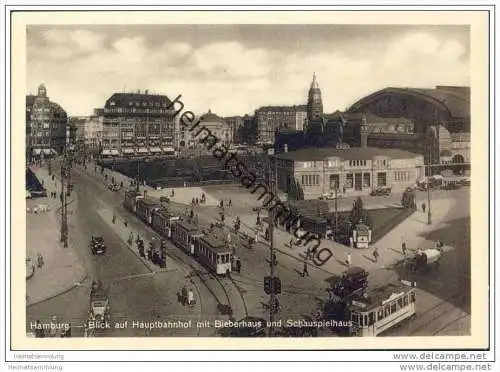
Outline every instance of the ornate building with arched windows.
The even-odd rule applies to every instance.
[[[27,158],[41,156],[50,156],[62,152],[67,140],[67,132],[68,119],[66,111],[61,108],[58,104],[50,101],[47,92],[45,85],[41,84],[38,88],[38,95],[30,95],[26,96],[26,154]]]

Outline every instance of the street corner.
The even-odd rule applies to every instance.
[[[51,299],[66,293],[81,286],[87,278],[87,273],[79,261],[61,263],[57,266],[49,267],[45,266],[41,268],[36,265],[32,277],[26,281],[26,306],[31,306]]]

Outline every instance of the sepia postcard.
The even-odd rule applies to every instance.
[[[11,13],[11,163],[10,340],[12,350],[371,350],[486,349],[491,339],[489,234],[489,46],[488,11],[270,11],[43,11]]]

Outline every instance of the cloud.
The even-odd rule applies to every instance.
[[[388,86],[400,86],[430,87],[440,84],[469,85],[469,64],[466,47],[451,36],[445,37],[419,31],[396,35],[386,40],[382,47],[374,47],[370,40],[356,40],[356,48],[322,44],[318,49],[312,44],[306,48],[276,49],[265,47],[265,41],[259,46],[251,46],[230,39],[196,46],[188,42],[173,39],[155,40],[140,34],[110,38],[102,33],[82,29],[70,30],[51,29],[42,34],[43,44],[29,44],[28,70],[29,90],[34,93],[41,80],[46,83],[50,97],[73,115],[90,114],[95,107],[101,107],[111,94],[124,89],[131,91],[147,89],[173,97],[182,94],[186,108],[200,114],[210,109],[222,116],[251,113],[260,106],[274,104],[305,104],[313,72],[317,74],[323,98],[325,112],[344,109],[365,95]]]
[[[197,68],[206,75],[217,74],[224,78],[232,78],[249,77],[253,78],[266,76],[269,71],[269,52],[263,49],[247,49],[237,42],[228,42],[222,43],[210,44],[199,49],[194,54],[194,60]]]

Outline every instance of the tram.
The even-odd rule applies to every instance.
[[[348,310],[352,324],[350,328],[350,336],[367,337],[374,337],[405,320],[416,316],[416,289],[402,285],[388,284],[382,287],[370,290],[363,295],[354,297],[349,301]]]
[[[229,247],[222,234],[222,230],[215,228],[212,231],[202,236],[196,241],[195,250],[195,255],[198,261],[208,267],[213,272],[218,275],[227,275],[231,272],[233,257],[232,251]]]
[[[172,240],[177,246],[181,248],[187,253],[194,256],[197,241],[204,235],[199,229],[199,227],[193,224],[188,221],[183,220],[179,220],[172,225]]]

